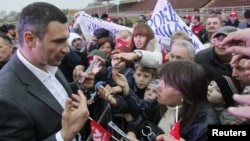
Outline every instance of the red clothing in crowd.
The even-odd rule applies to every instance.
[[[199,37],[200,37],[201,32],[203,28],[203,24],[201,23],[197,25],[192,25],[192,28],[191,29],[193,33]]]

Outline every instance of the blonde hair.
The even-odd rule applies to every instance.
[[[174,44],[172,43],[179,39],[185,40],[188,41],[190,40],[190,36],[185,32],[180,30],[175,32],[172,34],[171,40],[171,44]]]
[[[125,36],[132,36],[132,34],[129,30],[125,29],[121,30],[116,34],[116,40],[118,37]]]

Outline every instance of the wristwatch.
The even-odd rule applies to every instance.
[[[136,51],[132,52],[136,54],[137,58],[133,60],[136,62],[141,60],[142,56],[142,52],[137,50]]]

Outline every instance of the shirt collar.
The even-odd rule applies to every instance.
[[[19,49],[17,49],[17,56],[24,65],[37,77],[38,77],[39,80],[43,82],[46,79],[50,76],[55,76],[55,74],[58,69],[58,67],[46,65],[45,67],[47,71],[47,72],[44,71],[38,68],[29,62],[21,53]]]

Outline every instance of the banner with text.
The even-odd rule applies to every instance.
[[[190,36],[192,40],[192,44],[193,44],[197,53],[199,51],[205,48],[204,47],[203,45],[197,37],[193,34],[191,30],[174,11],[170,3],[166,0],[158,0],[158,1],[154,10],[152,16],[147,22],[147,24],[149,24],[153,30],[156,36],[156,38],[160,44],[168,45],[170,44],[170,40],[173,32],[180,30],[184,31]],[[93,34],[94,30],[101,28],[104,28],[115,34],[119,31],[123,29],[126,29],[132,32],[133,30],[134,29],[128,27],[105,21],[101,19],[93,17],[83,11],[80,11],[78,17],[76,21],[80,26],[82,31],[88,40]]]
[[[171,38],[173,32],[180,30],[184,31],[190,36],[192,40],[192,44],[194,45],[196,52],[200,51],[200,50],[204,49],[204,46],[191,30],[175,12],[172,7],[170,2],[169,2],[166,0],[158,0],[158,1],[152,14],[152,16],[147,22],[151,27],[154,30],[155,34],[165,38]]]

